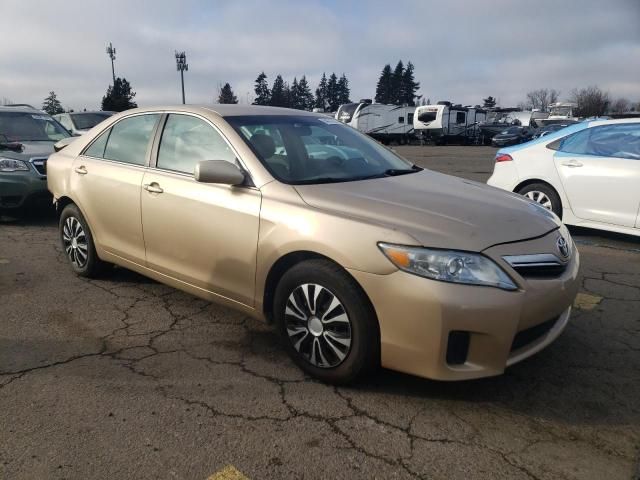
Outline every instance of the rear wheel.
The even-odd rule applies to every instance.
[[[521,188],[516,192],[552,211],[560,218],[562,218],[562,205],[558,193],[550,186],[543,183],[532,183]]]
[[[62,211],[60,218],[59,227],[61,242],[66,256],[74,272],[81,276],[92,278],[97,276],[104,271],[107,264],[98,258],[95,248],[95,246],[91,232],[85,219],[75,204],[68,204]]]
[[[287,351],[297,365],[310,375],[328,383],[344,384],[352,382],[377,365],[379,358],[379,339],[377,321],[369,301],[356,283],[343,269],[327,260],[309,260],[297,264],[284,274],[276,289],[274,305],[274,317]]]

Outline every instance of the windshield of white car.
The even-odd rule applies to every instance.
[[[51,141],[56,142],[71,135],[60,124],[47,114],[43,113],[13,112],[0,112],[0,133],[7,142]]]
[[[292,184],[309,184],[345,182],[415,173],[422,169],[401,158],[369,137],[329,117],[274,115],[257,115],[255,116],[230,116],[224,118],[239,134],[273,176],[283,183]]]
[[[92,128],[112,115],[109,113],[97,113],[84,113],[70,114],[72,120],[76,129],[81,130],[86,130]]]

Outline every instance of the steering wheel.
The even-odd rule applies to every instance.
[[[342,158],[336,155],[327,158],[326,161],[336,166],[340,167],[344,165],[345,160]]]

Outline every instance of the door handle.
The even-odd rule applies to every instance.
[[[143,187],[146,190],[152,193],[163,193],[163,189],[155,182],[154,182],[150,184],[144,184]]]
[[[574,160],[569,161],[560,163],[564,166],[567,166],[571,168],[582,167],[583,165],[582,163]]]
[[[81,175],[86,175],[88,172],[85,166],[84,165],[80,165],[82,166],[79,166],[74,169],[76,173],[80,174]]]

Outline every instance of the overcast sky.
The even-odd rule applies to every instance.
[[[355,1],[249,0],[233,1],[35,0],[2,0],[0,39],[0,98],[39,106],[50,90],[55,90],[65,108],[97,108],[111,80],[111,65],[104,48],[110,40],[116,48],[116,75],[127,78],[137,93],[137,104],[180,103],[179,75],[175,67],[174,50],[186,50],[189,70],[185,75],[187,103],[212,103],[220,83],[230,82],[241,102],[252,101],[254,78],[264,69],[271,82],[278,72],[289,81],[306,73],[314,89],[322,72],[345,73],[350,81],[352,99],[373,98],[378,74],[386,62],[395,65],[399,59],[413,61],[421,94],[435,102],[444,99],[472,105],[491,94],[504,106],[514,105],[523,100],[528,90],[544,87],[559,89],[563,100],[573,88],[598,85],[612,94],[640,102],[640,0],[433,1],[419,0]]]

